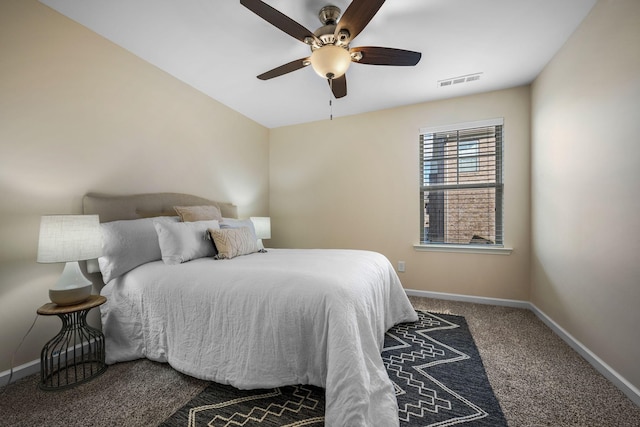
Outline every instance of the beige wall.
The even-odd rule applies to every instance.
[[[405,288],[509,299],[529,300],[529,256],[530,208],[529,204],[530,88],[526,86],[472,96],[433,102],[348,117],[274,129],[270,133],[270,201],[273,230],[271,244],[276,247],[291,247],[352,248],[378,251],[386,255],[395,266],[398,261],[406,261],[406,272],[399,274]],[[412,246],[419,242],[420,221],[418,144],[420,128],[494,118],[504,117],[505,189],[504,205],[505,219],[505,245],[514,249],[511,255],[416,252]]]
[[[0,4],[0,243],[0,372],[9,369],[11,356],[34,319],[36,309],[48,300],[47,290],[61,273],[63,265],[36,264],[35,260],[40,215],[56,213],[80,213],[82,195],[89,191],[125,194],[143,192],[172,191],[189,193],[238,204],[240,216],[268,214],[268,130],[193,89],[34,0],[3,0]],[[16,365],[38,359],[41,347],[61,326],[56,316],[40,318],[15,358]]]
[[[532,302],[636,387],[640,389],[640,333],[640,178],[640,5],[637,0],[600,0],[582,24],[533,84],[532,96]]]

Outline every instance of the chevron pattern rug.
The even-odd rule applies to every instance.
[[[399,408],[400,427],[473,426],[499,427],[507,425],[503,413],[489,383],[479,354],[464,318],[459,316],[427,313],[418,311],[419,321],[397,325],[387,332],[382,357],[389,376],[394,385]],[[211,427],[252,426],[256,427],[277,426],[324,426],[324,392],[322,388],[306,385],[289,386],[265,390],[238,390],[230,386],[211,383],[207,388],[163,423],[162,427]]]

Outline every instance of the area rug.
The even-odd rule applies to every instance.
[[[389,376],[394,385],[399,408],[400,427],[473,426],[499,427],[507,425],[503,413],[489,383],[479,354],[464,318],[459,316],[436,314],[418,311],[419,321],[396,325],[387,332],[382,357]],[[307,385],[289,386],[263,390],[239,390],[230,386],[211,383],[206,389],[165,421],[161,427],[179,427],[284,426],[291,427],[324,425],[324,389]]]

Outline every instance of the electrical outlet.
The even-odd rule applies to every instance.
[[[399,261],[398,264],[398,272],[404,272],[405,270],[405,262],[403,261]]]

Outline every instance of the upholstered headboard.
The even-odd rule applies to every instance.
[[[179,193],[152,193],[118,196],[93,193],[89,193],[83,197],[83,214],[98,214],[101,222],[107,222],[117,220],[134,219],[158,216],[177,216],[173,206],[185,206],[214,205],[220,209],[223,217],[238,218],[237,207],[230,203],[218,202],[192,195]]]

